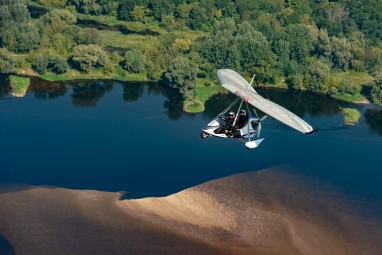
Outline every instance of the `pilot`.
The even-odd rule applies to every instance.
[[[227,135],[228,136],[230,135],[232,131],[235,118],[235,116],[234,112],[230,111],[228,115],[224,117],[223,115],[222,119],[225,121],[225,125],[220,126],[220,127],[215,130],[215,133],[219,133],[219,134],[223,133]]]

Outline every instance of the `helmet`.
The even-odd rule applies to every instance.
[[[240,113],[244,115],[246,115],[246,111],[244,110],[240,110]]]
[[[229,111],[229,115],[235,116],[235,113],[231,111],[230,113]]]

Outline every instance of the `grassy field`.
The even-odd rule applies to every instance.
[[[28,78],[12,75],[10,77],[10,82],[12,89],[14,97],[15,96],[21,97],[25,95],[28,88],[30,84],[30,79]]]

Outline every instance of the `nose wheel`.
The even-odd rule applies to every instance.
[[[200,133],[200,137],[203,139],[206,139],[209,135],[209,134],[203,131]]]

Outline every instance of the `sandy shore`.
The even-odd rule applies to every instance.
[[[153,254],[313,254],[348,254],[377,254],[382,248],[381,242],[382,231],[380,219],[363,218],[350,210],[353,205],[339,194],[331,194],[312,188],[314,184],[277,169],[270,169],[263,171],[236,175],[202,184],[164,198],[148,198],[132,200],[119,200],[120,194],[88,190],[73,190],[50,187],[14,187],[2,188],[0,195],[0,247],[0,254]]]

